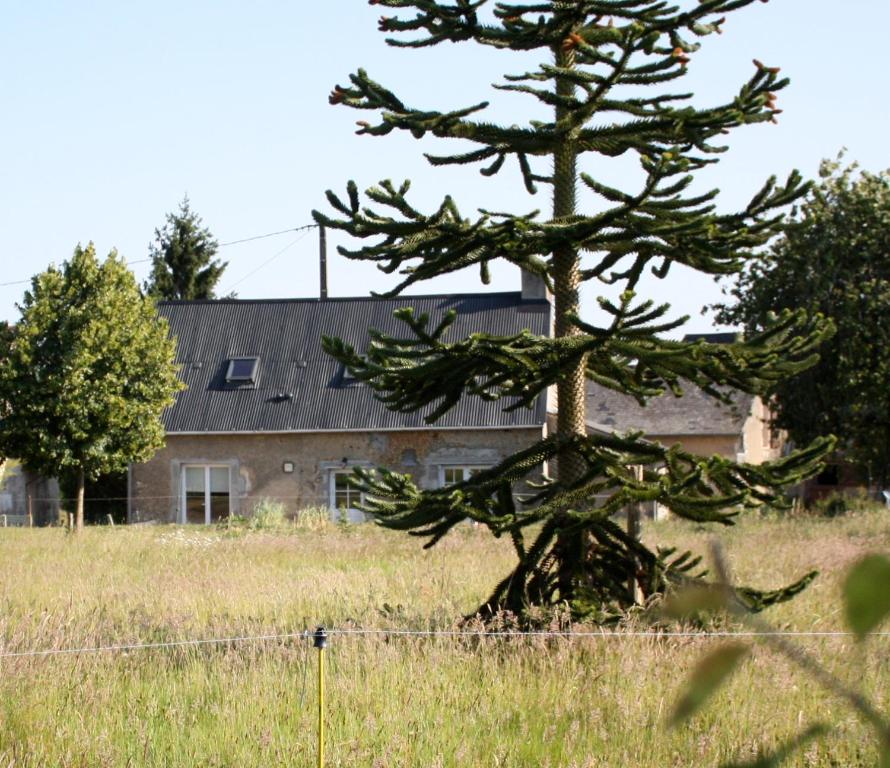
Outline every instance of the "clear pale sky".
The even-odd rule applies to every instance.
[[[526,196],[515,166],[489,181],[470,168],[441,170],[428,167],[420,153],[442,147],[394,135],[378,139],[354,136],[354,121],[366,115],[326,103],[330,88],[361,66],[413,106],[445,111],[490,98],[492,116],[512,124],[542,116],[528,97],[495,93],[487,86],[538,61],[465,43],[418,51],[391,50],[375,27],[379,10],[361,0],[283,1],[190,0],[141,2],[46,0],[25,3],[5,0],[0,31],[0,158],[0,230],[4,240],[0,283],[19,281],[69,257],[76,244],[93,240],[102,254],[116,247],[130,262],[146,258],[153,231],[186,194],[221,243],[311,223],[310,210],[325,206],[324,189],[342,190],[350,177],[364,188],[383,178],[412,179],[415,202],[429,209],[450,192],[468,217],[476,207],[520,212],[549,207],[549,195]],[[753,72],[752,57],[782,68],[793,84],[779,95],[780,123],[744,128],[730,137],[731,150],[700,186],[720,186],[723,210],[743,205],[769,175],[797,168],[814,177],[820,160],[848,148],[847,158],[872,171],[890,167],[889,0],[771,0],[730,15],[724,35],[708,37],[690,64],[690,75],[676,90],[694,90],[696,105],[727,101]],[[312,230],[301,237],[291,234],[220,249],[229,264],[218,290],[245,298],[316,296],[318,288],[317,240]],[[692,317],[686,330],[701,331],[712,327],[699,308],[721,296],[712,279],[676,270],[667,281],[650,281],[644,288]],[[338,256],[329,248],[331,295],[363,295],[392,286],[392,278]],[[516,289],[520,281],[515,267],[496,267],[491,288],[482,287],[473,271],[417,287],[420,293]],[[0,285],[0,319],[14,320],[25,285]],[[620,182],[622,167],[605,172],[608,159],[588,169]],[[605,289],[593,285],[583,294],[588,309]],[[146,263],[132,265],[140,281],[147,275]]]

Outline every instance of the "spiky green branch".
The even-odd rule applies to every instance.
[[[394,410],[423,412],[432,423],[466,396],[502,401],[504,409],[528,406],[555,387],[559,404],[556,434],[449,489],[420,490],[410,478],[385,471],[358,473],[371,512],[385,525],[436,541],[467,517],[514,541],[517,569],[494,590],[486,610],[521,610],[531,603],[563,601],[602,617],[633,604],[633,581],[649,596],[694,575],[695,557],[651,551],[621,531],[609,515],[631,503],[656,502],[691,520],[728,524],[744,506],[782,503],[782,489],[814,471],[829,445],[824,439],[786,458],[756,467],[719,457],[699,457],[645,440],[641,434],[589,434],[584,411],[585,379],[632,396],[641,402],[694,387],[728,403],[733,390],[762,394],[777,381],[812,364],[818,344],[830,330],[825,322],[787,311],[756,336],[726,346],[666,339],[685,319],[668,319],[668,308],[635,297],[643,274],[664,278],[675,263],[711,275],[735,274],[780,231],[784,209],[808,189],[796,171],[782,184],[770,178],[742,211],[718,213],[717,190],[693,192],[693,175],[720,159],[725,133],[777,119],[776,96],[789,82],[760,62],[730,100],[712,106],[690,105],[692,94],[674,91],[704,38],[720,32],[728,14],[752,4],[753,0],[705,0],[674,5],[657,0],[568,0],[523,4],[467,0],[370,0],[400,13],[379,22],[391,45],[416,48],[466,40],[508,51],[542,50],[547,58],[537,69],[507,76],[495,89],[529,96],[553,112],[553,119],[510,127],[485,118],[488,102],[447,110],[415,109],[360,69],[329,100],[371,114],[359,123],[360,136],[382,136],[398,131],[464,142],[466,150],[426,157],[432,165],[476,165],[485,177],[516,167],[529,194],[548,186],[553,194],[552,213],[482,210],[467,218],[449,195],[434,212],[421,211],[407,197],[411,186],[384,181],[361,196],[351,181],[342,197],[328,191],[333,214],[314,212],[316,220],[362,241],[357,248],[339,248],[346,258],[371,262],[402,277],[389,296],[426,279],[473,266],[487,282],[489,264],[499,258],[542,276],[554,294],[554,338],[524,332],[502,338],[484,334],[452,339],[450,315],[433,327],[429,318],[401,310],[407,332],[402,338],[372,331],[370,350],[363,356],[339,339],[324,339],[325,348]],[[617,188],[583,167],[585,159],[635,155],[641,172],[635,188]],[[600,301],[609,321],[597,326],[580,318],[579,288],[586,280],[620,285],[620,299]],[[753,609],[795,593],[806,580],[771,594],[746,593]],[[578,188],[596,201],[590,211],[578,207]]]

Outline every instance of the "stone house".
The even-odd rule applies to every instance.
[[[614,432],[642,431],[646,437],[669,446],[677,443],[689,452],[705,456],[717,454],[739,462],[757,464],[780,457],[784,446],[784,435],[770,427],[772,413],[769,405],[757,396],[731,391],[731,404],[723,404],[691,384],[682,385],[683,393],[680,398],[666,393],[642,406],[632,397],[612,391],[588,381],[586,407],[588,430]],[[686,334],[684,341],[704,340],[716,344],[733,342],[738,338],[735,332]]]
[[[779,457],[783,447],[782,437],[770,428],[770,408],[760,397],[734,392],[731,405],[725,405],[703,393],[695,386],[688,386],[680,398],[667,394],[651,399],[644,408],[631,397],[588,382],[587,397],[587,425],[589,431],[616,432],[642,431],[646,437],[666,445],[680,444],[687,451],[702,455],[720,455],[741,462],[756,464]]]
[[[425,424],[424,413],[392,413],[321,348],[322,335],[339,336],[361,351],[367,347],[369,327],[397,336],[411,334],[392,312],[407,306],[429,315],[433,326],[451,309],[457,313],[448,337],[456,340],[476,331],[506,336],[525,329],[541,335],[552,331],[552,308],[541,280],[524,273],[521,292],[380,298],[185,301],[161,302],[158,307],[177,339],[177,358],[186,387],[164,415],[167,445],[146,463],[130,465],[127,518],[131,522],[213,523],[233,514],[249,515],[264,498],[282,503],[290,515],[311,507],[328,508],[336,518],[360,519],[358,493],[346,482],[354,467],[382,466],[411,475],[423,489],[451,484],[543,438],[555,420],[553,393],[541,396],[533,408],[504,413],[504,404],[468,397],[433,425]],[[760,398],[738,393],[727,407],[690,386],[681,399],[665,394],[642,407],[632,398],[589,382],[587,394],[588,429],[607,432],[642,430],[647,437],[703,455],[718,454],[755,464],[780,455],[783,443],[769,428],[769,409]],[[732,340],[725,334],[713,334],[710,341]]]
[[[642,431],[647,438],[669,446],[678,444],[685,450],[702,456],[719,455],[740,462],[758,464],[780,457],[784,448],[784,436],[770,427],[771,409],[760,397],[739,392],[732,392],[730,404],[724,404],[707,395],[691,384],[683,387],[683,394],[680,398],[667,393],[650,400],[645,407],[629,396],[608,389],[593,382],[588,382],[586,400],[587,427],[589,432],[621,433]],[[688,335],[685,340],[705,339],[713,343],[726,343],[735,340],[735,334],[726,333]],[[654,518],[660,518],[667,511],[654,504],[648,512]]]
[[[522,292],[383,298],[182,301],[160,302],[159,309],[177,340],[177,359],[186,388],[165,413],[166,446],[147,462],[129,467],[128,520],[210,524],[232,514],[249,515],[261,499],[279,500],[290,515],[309,507],[327,507],[336,516],[361,517],[354,507],[361,500],[346,478],[358,466],[381,466],[412,475],[422,488],[455,483],[480,468],[491,466],[546,435],[547,401],[543,395],[533,408],[504,413],[504,404],[467,397],[432,426],[424,423],[424,413],[392,413],[321,348],[322,335],[340,336],[361,351],[366,348],[369,327],[394,335],[411,336],[409,328],[392,316],[395,310],[408,306],[428,315],[435,326],[450,309],[457,313],[447,338],[458,339],[476,331],[506,336],[525,329],[545,335],[551,327],[551,307],[541,284],[527,275]]]

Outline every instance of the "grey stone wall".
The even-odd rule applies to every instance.
[[[150,462],[131,466],[129,518],[131,522],[149,521],[176,522],[180,519],[182,466],[187,464],[228,466],[230,470],[231,509],[234,514],[249,515],[259,500],[266,498],[280,500],[290,515],[309,507],[328,507],[330,473],[358,466],[383,466],[398,472],[411,474],[422,488],[438,487],[441,467],[463,465],[492,465],[516,451],[542,439],[542,429],[533,429],[475,430],[437,430],[355,433],[226,435],[168,435],[166,445]]]

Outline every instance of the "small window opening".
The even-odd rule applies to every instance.
[[[332,519],[351,523],[364,522],[366,516],[358,507],[365,502],[364,494],[352,485],[350,479],[352,475],[352,470],[337,470],[330,473],[329,482],[329,504]]]
[[[490,468],[489,466],[481,465],[468,465],[463,466],[440,466],[439,487],[443,487],[460,483],[465,482],[478,473]]]
[[[259,359],[255,357],[249,358],[234,358],[230,359],[226,377],[226,382],[245,383],[256,383],[256,376]]]

